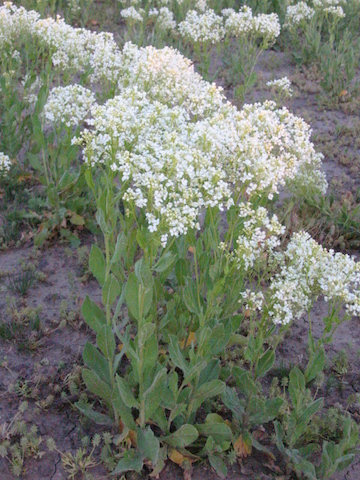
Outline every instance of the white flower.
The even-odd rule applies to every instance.
[[[251,8],[244,6],[238,12],[232,11],[226,12],[225,30],[228,35],[238,37],[243,37],[250,36],[256,38],[260,38],[269,43],[274,42],[280,33],[280,25],[278,17],[276,14],[260,14],[254,17]]]
[[[212,9],[206,11],[202,14],[198,14],[195,10],[188,11],[184,21],[180,23],[178,27],[181,36],[195,43],[199,42],[217,44],[224,38],[224,31],[222,17],[216,15]]]
[[[244,203],[240,205],[240,212],[239,216],[243,218],[243,222],[241,232],[236,241],[236,245],[233,251],[229,257],[236,263],[237,268],[246,271],[254,266],[256,262],[261,261],[262,254],[271,252],[280,245],[280,237],[285,231],[285,227],[281,226],[275,214],[271,219],[268,216],[268,211],[263,207],[254,208],[250,203]]]
[[[128,8],[121,10],[120,14],[123,18],[141,22],[143,21],[143,17],[141,13],[132,6]]]
[[[341,6],[336,6],[338,7],[329,6],[331,7],[324,8],[324,12],[329,13],[335,17],[342,18],[346,17],[345,16],[345,14]]]
[[[291,88],[291,83],[287,76],[283,77],[283,78],[270,81],[267,82],[266,85],[274,88],[274,89],[286,94],[287,96],[291,97],[293,93],[292,89]]]
[[[6,155],[2,152],[0,152],[0,174],[4,174],[4,173],[8,172],[11,166],[11,162],[8,156]]]
[[[72,85],[65,87],[57,87],[52,89],[44,108],[45,119],[52,124],[64,124],[68,127],[77,126],[82,123],[87,116],[91,108],[95,102],[95,97],[91,91],[79,85]]]
[[[347,255],[336,253],[332,250],[328,251],[318,244],[306,233],[297,233],[291,239],[282,257],[278,255],[277,258],[280,263],[280,272],[275,275],[269,288],[270,304],[269,313],[274,323],[285,324],[300,317],[311,308],[321,294],[336,310],[344,305],[348,315],[360,315],[360,263],[357,263]]]
[[[231,195],[231,190],[225,179],[225,173],[217,162],[217,157],[203,150],[203,125],[192,121],[186,110],[180,107],[169,107],[156,101],[151,101],[146,94],[134,88],[129,88],[102,106],[97,106],[92,109],[92,119],[87,122],[93,128],[82,136],[85,143],[84,155],[91,165],[106,164],[114,171],[119,172],[119,178],[122,183],[129,182],[123,197],[124,203],[133,203],[138,209],[144,209],[150,231],[175,236],[185,234],[189,228],[198,228],[198,218],[202,210],[208,207],[222,208]]]
[[[170,30],[174,30],[176,27],[176,22],[174,19],[174,14],[166,7],[161,7],[158,14],[156,25],[158,29],[166,31]]]
[[[307,5],[304,1],[302,1],[294,5],[291,5],[287,7],[285,22],[284,26],[289,28],[296,27],[302,23],[302,22],[307,21],[311,19],[315,13],[315,10]]]

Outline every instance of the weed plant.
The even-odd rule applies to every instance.
[[[117,432],[116,451],[105,441],[107,464],[115,476],[149,467],[154,477],[162,471],[168,458],[186,469],[193,463],[207,458],[220,477],[226,477],[228,461],[240,460],[256,449],[272,458],[272,451],[253,433],[259,428],[275,429],[273,443],[298,477],[326,479],[353,461],[358,443],[358,426],[345,414],[338,433],[312,443],[309,428],[323,410],[324,400],[319,395],[326,363],[325,346],[332,342],[339,326],[360,313],[360,266],[352,257],[326,249],[303,230],[285,237],[286,230],[276,214],[275,198],[284,190],[299,204],[305,191],[324,198],[327,184],[321,169],[322,157],[311,143],[309,125],[273,102],[243,106],[242,111],[227,102],[221,90],[195,72],[192,63],[172,48],[141,47],[127,42],[121,51],[111,35],[71,27],[60,19],[40,19],[38,14],[9,4],[0,7],[0,33],[7,39],[0,47],[0,56],[7,78],[5,102],[15,103],[15,115],[8,120],[5,106],[1,111],[9,137],[2,137],[1,175],[11,175],[12,157],[19,155],[20,144],[10,145],[8,140],[19,135],[34,174],[43,187],[49,213],[40,226],[37,244],[60,232],[78,248],[78,232],[86,226],[99,234],[100,242],[92,244],[88,267],[101,287],[101,304],[86,296],[81,311],[94,339],[85,343],[81,379],[88,392],[75,403],[78,413]],[[238,27],[242,20],[257,33],[255,40],[243,37],[252,64],[239,83],[247,88],[258,52],[272,45],[280,29],[277,15],[255,15],[248,9],[227,13],[203,9],[202,2],[187,4],[179,28],[199,56],[204,75],[209,73],[210,45],[223,42],[227,22]],[[304,367],[294,366],[267,394],[262,379],[273,371],[279,346],[295,321],[308,316],[308,351]],[[72,478],[95,465],[92,450],[81,449],[74,455],[61,455],[65,467]],[[313,336],[313,307],[321,296],[329,306],[320,338]],[[336,28],[341,24],[325,15],[321,28],[328,28],[325,38],[332,49],[338,48]],[[136,14],[151,15],[146,11],[127,11],[128,35],[134,34]],[[238,363],[225,362],[230,348],[238,349]],[[15,100],[15,85],[26,84],[26,93]],[[55,397],[51,394],[38,406],[48,409]],[[80,371],[68,381],[78,391]],[[29,100],[28,77],[35,87]],[[219,27],[210,35],[208,25]],[[10,461],[7,443],[3,451]],[[92,447],[100,445],[97,436]]]

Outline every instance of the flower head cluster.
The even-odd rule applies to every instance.
[[[24,35],[28,34],[32,32],[35,24],[39,20],[40,16],[36,11],[28,11],[23,7],[17,7],[11,2],[3,2],[5,3],[0,8],[0,50],[7,48],[16,49],[17,39]]]
[[[292,96],[293,92],[291,88],[291,82],[286,76],[282,78],[270,81],[267,82],[266,85],[273,88],[273,89],[282,93],[290,97]]]
[[[270,220],[267,209],[263,207],[254,208],[250,203],[244,203],[240,205],[240,211],[239,215],[243,222],[241,234],[236,241],[236,246],[234,250],[230,255],[231,259],[236,262],[237,268],[247,271],[255,265],[262,258],[263,254],[267,254],[280,245],[280,235],[284,234],[285,228],[279,222],[275,214]]]
[[[240,294],[242,298],[239,302],[239,303],[243,303],[246,309],[246,310],[255,311],[257,310],[260,311],[262,310],[264,301],[264,296],[262,292],[254,292],[249,289],[246,289],[245,291]]]
[[[195,4],[195,9],[201,12],[205,12],[205,11],[207,7],[207,0],[197,0]]]
[[[145,213],[150,231],[176,236],[186,233],[189,228],[198,228],[198,218],[202,209],[209,207],[221,208],[231,195],[230,189],[225,180],[225,174],[216,163],[215,159],[198,145],[197,124],[191,121],[186,111],[179,107],[170,108],[158,102],[149,100],[146,94],[130,87],[121,94],[110,100],[104,105],[93,108],[92,114],[93,118],[89,122],[92,127],[91,132],[86,132],[83,137],[85,141],[84,153],[91,165],[105,164],[118,174],[124,189],[123,198],[124,202],[137,207]]]
[[[260,14],[254,17],[250,7],[244,6],[237,12],[230,10],[222,14],[226,16],[225,27],[226,33],[230,36],[241,37],[250,36],[260,38],[269,43],[273,42],[280,35],[280,25],[278,16],[275,14]]]
[[[6,173],[10,169],[11,165],[11,161],[10,161],[9,157],[2,152],[0,152],[0,174]]]
[[[120,15],[125,19],[130,19],[130,20],[142,22],[143,21],[143,17],[142,12],[131,6],[131,7],[121,10]]]
[[[185,20],[178,25],[179,31],[181,35],[188,40],[192,41],[194,43],[206,43],[217,44],[223,39],[224,35],[223,21],[222,17],[217,15],[213,10],[210,9],[201,14],[194,10],[188,11],[186,15]]]
[[[313,3],[314,7],[321,9],[322,8],[330,7],[340,5],[338,4],[343,3],[343,0],[313,0]]]
[[[45,119],[53,124],[63,123],[68,127],[76,126],[82,123],[87,116],[91,108],[95,102],[95,97],[91,91],[79,85],[72,85],[65,87],[56,87],[51,91],[44,109]]]
[[[120,92],[128,86],[135,85],[140,89],[147,92],[149,98],[156,100],[171,106],[180,105],[192,115],[198,117],[211,115],[215,111],[221,109],[226,103],[222,90],[214,84],[210,84],[194,71],[193,63],[173,48],[167,47],[160,50],[153,47],[139,48],[131,43],[126,43],[122,52],[121,67],[118,86]]]
[[[303,1],[301,1],[295,5],[291,5],[287,7],[284,27],[285,26],[289,28],[293,28],[298,26],[302,23],[311,19],[315,15],[315,10],[309,6]]]
[[[156,25],[159,30],[167,31],[171,30],[175,30],[177,25],[175,20],[174,19],[174,15],[172,11],[171,11],[166,7],[161,7],[158,14],[157,18],[157,22]]]
[[[346,16],[341,6],[332,6],[324,8],[324,12],[331,15],[336,18],[343,18]]]
[[[208,128],[211,132],[209,137],[212,144],[222,155],[224,167],[227,173],[229,181],[236,185],[244,187],[248,197],[266,195],[270,199],[287,183],[295,181],[298,185],[312,182],[312,176],[315,171],[318,180],[324,178],[319,184],[319,191],[326,189],[326,182],[324,176],[320,170],[322,155],[315,152],[314,147],[310,140],[311,131],[308,125],[300,118],[293,115],[285,108],[277,109],[275,102],[266,102],[262,104],[245,105],[240,112],[228,106],[221,109],[217,115],[213,115]]]
[[[347,312],[351,315],[360,315],[360,265],[347,255],[336,253],[332,250],[328,251],[316,242],[306,233],[298,233],[293,236],[282,257],[278,255],[281,268],[279,273],[274,276],[269,291],[271,302],[269,313],[275,323],[286,324],[293,320],[301,317],[305,312],[309,310],[320,295],[324,295],[326,301],[336,308],[344,305]]]

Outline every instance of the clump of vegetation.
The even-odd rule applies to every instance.
[[[80,311],[91,333],[83,349],[83,366],[78,365],[60,382],[55,382],[43,399],[39,394],[40,378],[33,389],[28,380],[18,379],[11,388],[16,395],[33,399],[43,412],[53,407],[57,395],[72,402],[81,416],[112,431],[86,440],[75,453],[61,451],[50,438],[47,447],[59,454],[68,477],[86,476],[101,460],[114,476],[148,469],[154,477],[162,471],[168,458],[186,470],[195,462],[207,459],[222,479],[227,475],[227,464],[242,460],[256,450],[273,459],[276,448],[294,476],[325,479],[353,462],[358,443],[358,427],[349,415],[325,409],[322,394],[333,386],[325,380],[325,347],[333,342],[339,326],[360,313],[360,264],[348,255],[332,250],[357,245],[359,211],[347,197],[341,204],[326,196],[327,182],[321,167],[323,156],[314,149],[309,124],[278,104],[291,93],[288,77],[267,82],[277,99],[238,108],[228,102],[221,88],[204,80],[180,52],[168,47],[158,50],[149,44],[173,43],[194,55],[197,69],[208,79],[219,70],[242,104],[256,81],[255,67],[260,54],[274,45],[284,20],[296,62],[316,66],[322,73],[321,88],[335,100],[352,87],[354,61],[360,49],[350,36],[355,5],[337,6],[318,0],[311,6],[303,1],[286,9],[274,0],[235,9],[234,2],[172,1],[165,7],[159,2],[120,3],[128,41],[121,49],[112,35],[91,32],[7,3],[0,7],[0,33],[6,40],[0,45],[0,152],[0,173],[5,197],[15,202],[17,207],[6,213],[1,234],[4,246],[16,241],[27,220],[36,246],[59,238],[76,250],[84,282],[92,275],[100,287],[101,299],[85,298]],[[38,310],[9,299],[7,318],[0,325],[0,336],[25,351],[37,348],[45,331]],[[42,456],[38,433],[13,420],[0,450],[19,477],[28,456]],[[308,350],[302,368],[279,361],[280,348],[293,325],[308,316]],[[81,327],[77,285],[73,275],[69,275],[70,301],[64,299],[59,306],[59,326]],[[35,265],[7,278],[7,289],[23,298],[41,277]],[[92,3],[73,1],[63,6],[68,21],[88,23]],[[16,193],[20,179],[15,167],[22,162],[39,192]],[[314,307],[320,298],[329,306],[319,335],[314,336]],[[347,375],[350,365],[342,352],[332,362],[336,376]],[[96,235],[90,250],[79,247],[84,229]],[[40,4],[41,13],[56,13],[56,5]],[[281,209],[277,200],[282,193],[286,199]],[[268,392],[263,378],[273,378]],[[73,257],[73,250],[66,249],[66,259]],[[223,62],[213,58],[222,53]]]

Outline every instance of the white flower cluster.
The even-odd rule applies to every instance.
[[[130,19],[130,20],[142,22],[143,20],[143,16],[141,11],[137,10],[132,6],[131,7],[121,10],[120,15],[125,19]]]
[[[254,17],[250,7],[244,5],[237,13],[231,9],[223,11],[223,15],[227,17],[225,23],[225,27],[226,33],[230,36],[240,37],[251,36],[258,38],[260,38],[269,43],[273,42],[280,35],[280,24],[278,16],[275,14],[260,14]]]
[[[205,11],[207,7],[207,0],[197,0],[195,6],[196,9],[201,12],[205,12]]]
[[[286,76],[279,79],[277,79],[270,81],[267,82],[266,85],[273,88],[278,91],[285,94],[287,96],[291,97],[293,93],[293,92],[291,88],[291,82]]]
[[[140,48],[128,42],[120,52],[111,33],[94,34],[85,30],[72,28],[60,20],[39,20],[34,16],[32,27],[29,20],[26,28],[36,39],[41,33],[45,36],[42,41],[52,58],[76,72],[91,71],[90,81],[104,85],[117,95],[117,104],[123,103],[130,87],[146,93],[146,104],[162,105],[165,125],[169,128],[171,112],[175,115],[178,127],[174,128],[174,135],[179,131],[181,146],[184,162],[195,162],[197,171],[201,165],[212,165],[208,172],[210,183],[206,183],[204,169],[193,177],[203,195],[197,204],[193,202],[192,191],[189,186],[189,202],[185,188],[181,213],[187,226],[194,225],[197,214],[211,196],[216,206],[222,202],[231,205],[228,193],[234,189],[245,191],[248,196],[266,195],[270,198],[289,180],[301,181],[305,186],[309,184],[325,188],[326,183],[320,169],[322,156],[316,153],[310,139],[310,130],[304,121],[292,115],[285,109],[277,110],[273,102],[245,106],[241,112],[227,102],[220,88],[203,80],[195,71],[191,61],[172,48],[158,50],[153,47]],[[83,113],[78,113],[78,102],[70,99],[71,89],[62,92],[55,103],[56,107],[49,120],[55,119],[55,111],[60,121],[65,120],[72,125],[82,121],[91,102],[90,95],[83,98],[87,105]],[[175,201],[169,204],[169,208],[174,208],[176,220],[170,221],[171,213],[161,214],[174,233],[182,231],[176,225],[179,215],[179,196]],[[11,24],[13,16],[25,15],[15,7],[0,7],[1,16],[11,19],[0,24],[4,26]],[[151,147],[158,152],[167,152],[172,146],[165,143],[162,128]],[[108,138],[97,124],[92,136],[94,143],[107,145]],[[116,113],[110,103],[104,107],[115,119]],[[131,120],[134,129],[140,128],[135,113]],[[96,113],[99,122],[102,117],[106,128],[106,114]],[[153,211],[149,209],[147,213],[152,213],[158,220],[160,210]],[[143,190],[137,204],[141,206],[142,198],[146,198]],[[132,113],[140,108],[137,103],[132,106]],[[145,142],[144,153],[151,148]],[[0,35],[6,36],[6,30],[0,30]],[[48,103],[47,112],[53,111]],[[138,195],[136,187],[132,196]],[[143,112],[150,112],[150,105]],[[121,155],[129,155],[120,149]],[[142,156],[138,146],[137,155]],[[214,167],[217,174],[211,173]],[[186,163],[189,173],[191,168]],[[95,154],[99,160],[101,155]],[[186,211],[190,204],[190,212]],[[151,223],[156,227],[156,221]]]
[[[194,10],[188,11],[186,15],[185,20],[178,25],[179,33],[185,38],[195,43],[206,43],[217,44],[223,39],[225,31],[223,25],[223,21],[222,17],[217,15],[213,10],[210,9],[201,14]]]
[[[171,11],[166,7],[161,7],[158,14],[157,18],[156,27],[159,29],[164,31],[175,30],[177,25],[175,20],[174,19],[174,15],[172,11]]]
[[[132,43],[126,43],[122,52],[121,67],[118,86],[120,91],[131,85],[137,85],[139,89],[146,91],[149,97],[171,106],[180,105],[192,115],[198,117],[207,116],[227,105],[221,88],[207,82],[194,70],[193,63],[174,49],[169,47],[159,50],[151,46],[140,49]]]
[[[305,312],[309,310],[320,295],[324,295],[325,300],[330,303],[331,308],[339,309],[343,304],[349,315],[360,315],[360,263],[356,263],[351,257],[330,250],[328,251],[318,244],[306,233],[297,233],[292,238],[286,250],[282,256],[278,254],[276,258],[280,261],[281,271],[273,277],[269,291],[271,302],[269,314],[275,324],[286,324],[301,317]]]
[[[263,307],[264,301],[264,296],[262,292],[254,292],[249,289],[247,289],[243,292],[239,294],[242,296],[242,300],[239,301],[239,303],[244,303],[244,305],[247,310],[254,311],[256,310],[261,311]]]
[[[341,6],[333,7],[335,6],[332,6],[324,8],[324,12],[328,14],[330,13],[332,15],[337,18],[343,18],[346,16]]]
[[[198,140],[197,124],[191,121],[185,110],[179,107],[170,108],[156,101],[150,101],[145,93],[131,87],[109,101],[104,105],[93,108],[91,124],[92,130],[84,133],[85,146],[84,153],[92,165],[105,163],[114,171],[119,173],[120,181],[127,186],[123,197],[124,201],[145,211],[150,230],[173,236],[185,234],[189,228],[199,228],[198,219],[200,212],[206,207],[217,207],[221,209],[231,195],[231,191],[225,180],[225,174],[210,155],[197,144]]]
[[[2,152],[0,152],[0,174],[3,174],[10,170],[11,165],[11,162],[8,156],[6,155]]]
[[[311,131],[309,126],[300,118],[293,115],[285,108],[277,109],[275,103],[269,101],[262,104],[245,105],[240,112],[230,106],[222,108],[218,114],[213,116],[209,126],[209,140],[218,151],[222,158],[229,181],[239,187],[245,186],[247,197],[262,195],[267,195],[270,200],[288,182],[306,185],[309,181],[313,186],[312,179],[313,173],[319,183],[318,190],[324,193],[327,186],[324,174],[320,171],[322,155],[316,152],[310,140]]]
[[[313,3],[314,7],[319,8],[323,8],[335,6],[340,5],[338,4],[343,3],[344,0],[313,0]]]
[[[95,96],[91,91],[79,85],[69,85],[71,86],[53,88],[50,93],[44,108],[44,114],[47,121],[53,124],[64,124],[68,127],[73,127],[82,123],[87,116],[95,102]]]
[[[285,22],[284,26],[290,28],[297,27],[302,23],[311,19],[315,15],[315,10],[309,6],[303,1],[301,1],[295,5],[291,5],[287,7]]]
[[[263,207],[254,208],[250,203],[244,203],[240,205],[240,211],[239,215],[243,220],[241,234],[236,241],[236,247],[229,257],[236,263],[238,269],[246,271],[253,267],[255,263],[262,259],[263,254],[267,254],[274,251],[274,249],[280,245],[280,236],[285,232],[285,228],[279,222],[275,214],[270,220],[267,209]]]

